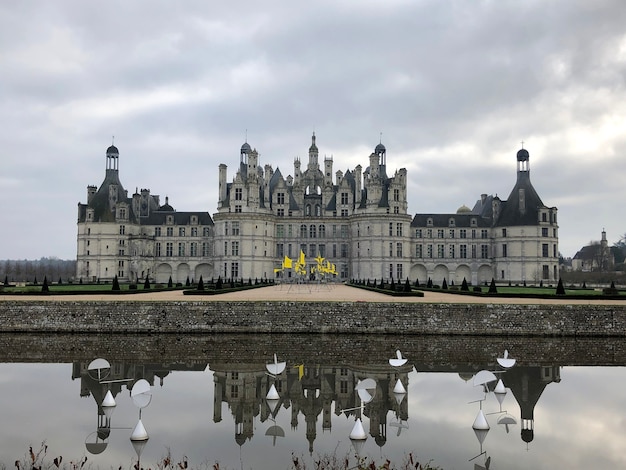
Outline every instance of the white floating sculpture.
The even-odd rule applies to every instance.
[[[278,400],[281,398],[280,397],[274,384],[272,384],[269,391],[268,392],[266,398],[268,400]]]
[[[473,382],[473,386],[484,385],[498,379],[492,372],[486,370],[482,370],[474,375]]]
[[[132,441],[144,441],[149,439],[148,433],[147,432],[141,420],[140,418],[132,433],[130,439]]]
[[[500,366],[506,369],[510,368],[514,366],[516,362],[516,360],[512,358],[509,358],[508,355],[509,355],[508,350],[505,350],[502,358],[497,358],[497,361]]]
[[[396,358],[393,358],[389,359],[389,364],[393,367],[399,367],[405,364],[408,360],[407,358],[403,358],[400,350],[396,350]]]
[[[280,374],[285,370],[286,366],[286,362],[278,362],[276,353],[275,355],[274,353],[274,362],[269,364],[266,364],[266,368],[270,375],[275,376],[279,375]]]

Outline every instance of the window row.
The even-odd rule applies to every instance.
[[[173,237],[176,232],[178,237],[185,237],[189,233],[189,236],[194,237],[198,237],[199,232],[198,227],[190,227],[189,232],[187,230],[188,227],[178,227],[178,231],[175,231],[175,227],[166,227],[165,236],[169,237]],[[202,237],[211,237],[211,227],[202,227]],[[163,236],[163,232],[162,227],[155,227],[154,235],[157,237]],[[120,229],[120,235],[122,232]]]
[[[309,259],[319,256],[323,258],[347,258],[349,255],[348,243],[327,245],[323,244],[305,244],[303,243],[298,245],[292,244],[276,243],[276,258],[282,258],[285,256],[294,259],[298,257],[301,250]]]
[[[180,242],[175,244],[173,242],[167,242],[164,244],[158,241],[155,245],[155,257],[173,257],[175,252],[174,251],[175,245],[177,249],[176,256],[181,257],[189,256],[190,257],[195,257],[199,256],[204,257],[212,256],[211,244],[207,242],[203,242],[200,244],[196,242],[192,242],[188,244]],[[163,251],[163,244],[165,249]]]
[[[465,244],[455,245],[447,245],[447,251],[445,244],[428,244],[424,245],[418,243],[415,247],[415,258],[448,258],[452,259],[457,258],[465,259],[467,258],[478,259],[476,258],[486,259],[490,257],[489,244],[484,244],[478,245],[474,244],[470,245]]]
[[[453,239],[456,238],[465,239],[469,238],[474,239],[478,238],[485,239],[489,239],[489,230],[487,229],[465,229],[445,229],[441,228],[437,229],[427,229],[417,228],[415,231],[415,238],[436,238],[440,239],[449,238]],[[506,236],[506,232],[504,232],[504,236]]]

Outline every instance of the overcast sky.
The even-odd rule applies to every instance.
[[[381,139],[387,150],[388,175],[403,167],[408,169],[409,212],[453,213],[463,204],[471,207],[483,192],[507,198],[516,181],[516,153],[522,145],[530,152],[531,181],[545,205],[559,208],[560,251],[568,257],[606,230],[610,245],[626,232],[624,215],[626,163],[626,3],[622,0],[507,1],[384,0],[248,1],[70,1],[38,2],[26,1],[0,2],[0,142],[2,149],[0,196],[5,207],[0,234],[0,259],[75,258],[77,203],[86,203],[86,186],[102,184],[105,174],[105,152],[115,135],[122,184],[131,193],[144,187],[168,200],[176,210],[217,212],[217,165],[226,163],[230,181],[239,162],[239,149],[246,140],[260,152],[260,164],[279,168],[284,176],[293,174],[293,159],[298,156],[306,160],[313,130],[321,156],[333,157],[335,171],[368,166],[368,156]]]

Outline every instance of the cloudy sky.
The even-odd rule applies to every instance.
[[[313,130],[322,156],[333,157],[335,171],[367,166],[368,156],[381,138],[386,147],[388,172],[407,167],[409,178],[409,212],[455,212],[463,203],[471,207],[483,192],[507,198],[516,179],[516,153],[522,144],[530,153],[531,180],[545,204],[559,209],[560,251],[568,257],[606,229],[610,244],[626,232],[622,206],[626,198],[626,4],[623,0],[487,1],[404,0],[230,1],[107,1],[60,0],[53,2],[0,2],[0,141],[2,148],[0,195],[5,206],[0,237],[0,260],[49,256],[71,259],[76,255],[76,204],[86,202],[86,185],[101,185],[105,174],[105,151],[113,139],[120,152],[120,177],[125,189],[148,188],[179,210],[217,211],[217,165],[228,164],[230,180],[238,163],[240,147],[246,140],[260,152],[260,163],[293,175],[293,157],[306,158]]]

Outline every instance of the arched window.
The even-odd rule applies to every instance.
[[[307,236],[307,226],[304,224],[302,224],[300,228],[300,238],[306,238]]]
[[[310,216],[311,214],[311,207],[308,203],[305,208],[305,214],[306,216]]]
[[[325,225],[319,225],[319,238],[325,238]]]
[[[319,217],[320,215],[321,217],[321,207],[318,205],[316,205],[315,208],[315,215]]]

